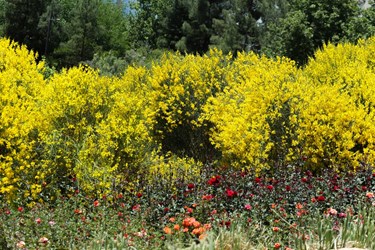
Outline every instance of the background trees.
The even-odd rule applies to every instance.
[[[369,37],[375,33],[375,15],[374,6],[363,10],[358,0],[203,0],[77,0],[45,0],[0,0],[0,34],[25,44],[42,56],[46,57],[49,63],[57,67],[68,67],[83,62],[109,67],[119,68],[132,62],[147,63],[148,58],[155,58],[166,50],[177,50],[183,52],[205,54],[209,48],[216,47],[226,53],[231,52],[235,54],[239,51],[254,51],[271,56],[287,56],[297,61],[298,65],[304,65],[315,50],[329,41],[335,42],[346,40],[354,42],[363,37]]]

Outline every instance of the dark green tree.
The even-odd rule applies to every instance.
[[[5,0],[0,0],[0,36],[3,36],[4,35],[5,21],[6,20],[5,17]]]
[[[260,17],[260,12],[257,11],[255,1],[243,0],[229,0],[226,5],[222,5],[221,13],[218,17],[213,19],[213,33],[210,39],[211,45],[217,47],[225,52],[232,52],[258,50],[259,48],[259,29],[256,22]]]
[[[361,38],[368,38],[375,35],[375,8],[373,5],[372,7],[365,9],[361,9],[360,15],[353,17],[348,24],[346,24],[344,31],[345,35],[343,39],[350,42],[355,43]]]
[[[285,55],[297,61],[299,65],[305,64],[310,56],[313,56],[315,50],[323,46],[323,44],[330,42],[338,42],[345,37],[345,28],[350,21],[355,17],[359,16],[359,6],[357,0],[292,0],[287,4],[280,1],[270,0],[263,0],[263,7],[268,5],[273,6],[278,10],[286,10],[286,13],[274,11],[265,12],[263,21],[265,26],[264,35],[262,39],[262,50],[269,55]],[[271,19],[269,16],[271,12]]]
[[[41,56],[44,52],[45,39],[46,33],[39,28],[39,22],[40,18],[45,11],[47,6],[50,2],[50,0],[5,0],[5,15],[4,13],[5,23],[4,32],[6,36],[22,44],[26,44],[28,48],[37,52]]]
[[[176,45],[183,35],[182,27],[184,22],[188,20],[189,12],[188,7],[185,0],[174,0],[172,4],[165,7],[169,7],[165,10],[164,15],[159,17],[159,33],[157,37],[156,44],[157,48],[163,48],[171,50],[176,50]]]
[[[59,46],[55,51],[54,58],[58,60],[59,65],[64,66],[72,66],[84,61],[91,60],[95,52],[96,51],[100,50],[101,35],[102,33],[99,28],[98,21],[99,9],[101,4],[101,0],[78,0],[75,5],[65,6],[71,8],[67,15],[64,15],[63,31],[67,40],[61,42]]]

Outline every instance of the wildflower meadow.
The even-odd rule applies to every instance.
[[[205,55],[168,53],[148,66],[128,66],[120,77],[108,77],[85,65],[56,72],[25,47],[6,39],[0,40],[0,249],[296,249],[335,249],[348,248],[375,249],[375,37],[352,44],[325,45],[304,67],[298,67],[294,61],[284,57],[270,58],[252,53],[225,54],[215,48]]]

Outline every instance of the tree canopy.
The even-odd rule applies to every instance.
[[[134,62],[143,63],[166,50],[204,54],[211,48],[215,47],[226,53],[236,54],[241,51],[253,51],[271,56],[288,56],[300,65],[304,65],[316,50],[328,42],[336,43],[342,41],[356,42],[360,38],[365,38],[375,34],[375,12],[374,7],[363,9],[358,0],[151,0],[44,0],[0,0],[0,35],[8,37],[27,46],[37,52],[40,57],[45,57],[49,64],[58,68],[93,62],[101,64],[101,57],[108,62],[108,56],[118,58],[110,61],[124,65]]]

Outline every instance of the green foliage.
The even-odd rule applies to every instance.
[[[360,38],[365,39],[375,35],[375,6],[364,10],[361,10],[361,14],[352,18],[349,23],[347,23],[344,30],[345,34],[345,40],[347,40],[353,43],[357,42]]]
[[[255,51],[259,49],[259,38],[258,29],[256,23],[257,13],[254,12],[255,4],[251,1],[236,0],[229,1],[222,10],[220,17],[214,17],[212,27],[213,33],[210,39],[211,45],[217,47],[225,53],[231,52],[235,54],[241,51]]]
[[[38,26],[40,18],[44,12],[50,0],[46,1],[40,0],[31,1],[21,0],[5,0],[5,35],[12,38],[17,42],[25,45],[42,55],[44,51],[44,47],[45,43],[46,33],[39,29]]]
[[[309,57],[313,56],[314,51],[329,42],[337,42],[345,37],[345,27],[351,20],[359,15],[360,11],[358,1],[354,0],[347,0],[343,1],[339,0],[331,1],[303,0],[305,1],[293,1],[289,3],[288,10],[285,15],[272,20],[268,25],[270,28],[266,33],[265,39],[263,39],[262,47],[267,55],[282,55],[287,56],[294,60],[300,65],[304,65],[307,61]]]
[[[61,62],[62,65],[71,66],[76,65],[81,62],[88,60],[92,58],[99,45],[97,41],[100,37],[100,31],[98,25],[98,20],[99,0],[94,1],[84,0],[80,0],[76,5],[72,5],[70,10],[71,12],[71,20],[64,28],[64,30],[67,34],[68,40],[62,42],[59,47],[55,52],[58,56],[63,58]]]

